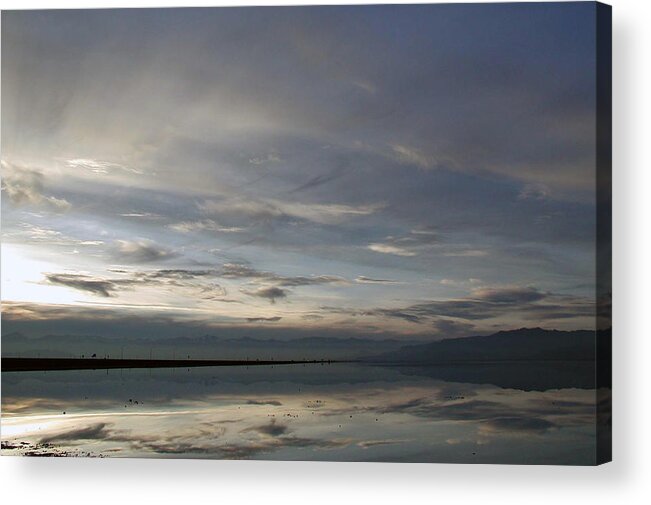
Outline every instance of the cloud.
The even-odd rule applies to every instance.
[[[480,249],[461,249],[459,250],[447,251],[443,253],[443,256],[450,257],[484,257],[488,255],[488,251]]]
[[[118,288],[119,282],[102,279],[98,279],[83,275],[69,274],[46,274],[45,277],[48,283],[56,285],[68,287],[78,290],[88,292],[92,294],[104,297],[110,297]]]
[[[387,279],[380,279],[372,278],[364,276],[359,276],[355,278],[355,282],[357,283],[364,284],[396,284],[398,281]]]
[[[290,292],[279,287],[271,286],[268,287],[261,287],[256,290],[252,292],[248,291],[243,291],[247,294],[251,296],[268,299],[271,303],[275,303],[277,299],[286,298]]]
[[[342,159],[337,161],[335,167],[327,172],[312,176],[304,183],[290,190],[289,193],[295,193],[318,187],[338,179],[346,175],[350,172],[351,166],[350,160]]]
[[[509,417],[498,417],[485,421],[481,426],[481,431],[496,433],[503,432],[511,434],[515,432],[530,434],[541,434],[546,432],[555,427],[556,424],[548,420],[541,418],[522,416],[511,416]]]
[[[427,228],[410,230],[408,234],[400,236],[386,236],[381,243],[371,243],[367,248],[373,251],[386,254],[391,254],[401,256],[415,256],[422,252],[427,250],[434,246],[436,246],[441,242],[438,233],[434,230]]]
[[[280,157],[276,153],[272,152],[264,156],[257,156],[249,159],[249,163],[253,165],[263,165],[269,163],[276,163],[282,161]]]
[[[121,277],[106,278],[77,274],[64,274],[48,273],[44,275],[47,283],[68,287],[104,297],[114,296],[116,292],[126,289],[131,290],[138,287],[155,286],[173,286],[182,292],[184,291],[198,298],[222,301],[221,297],[226,296],[228,292],[221,286],[209,280],[219,274],[216,270],[194,270],[176,269],[145,271],[131,271],[116,269],[111,269],[111,273],[120,275]]]
[[[152,280],[153,279],[187,280],[198,278],[211,277],[217,277],[219,274],[218,270],[210,269],[201,269],[197,270],[187,269],[160,269],[156,270],[139,272],[140,271],[133,272],[134,277]],[[129,273],[129,271],[113,269],[112,272],[123,273]]]
[[[527,435],[535,435],[544,433],[559,425],[545,417],[550,416],[558,417],[559,409],[538,412],[536,408],[532,408],[494,401],[480,400],[468,400],[462,401],[444,399],[439,393],[437,401],[430,398],[414,398],[393,404],[367,408],[367,410],[382,413],[394,413],[409,414],[430,419],[453,421],[479,421],[479,430],[482,435],[496,434],[503,432],[511,434],[517,433]],[[567,405],[564,409],[563,414],[568,417],[568,422],[572,422],[572,417],[584,415],[584,405],[573,406]],[[471,392],[465,392],[465,396],[476,396]]]
[[[114,268],[107,270],[114,275],[110,278],[94,277],[89,275],[50,273],[46,274],[46,281],[51,284],[61,285],[105,297],[114,296],[116,292],[126,289],[130,290],[140,287],[155,286],[165,286],[174,287],[177,291],[200,299],[234,303],[240,303],[236,300],[227,300],[223,298],[228,294],[225,288],[213,280],[217,279],[250,280],[260,284],[256,290],[241,289],[246,295],[269,299],[273,303],[280,298],[286,298],[291,292],[283,288],[292,287],[313,286],[327,284],[346,284],[346,280],[339,277],[322,275],[318,276],[284,276],[270,272],[259,271],[246,265],[229,263],[223,265],[221,269],[178,269],[132,270]],[[248,322],[276,322],[282,320],[281,315],[272,317],[256,317],[246,318]]]
[[[460,280],[452,279],[442,279],[438,282],[442,285],[447,286],[456,286],[454,287],[463,286],[467,286],[468,284],[473,285],[481,284],[482,280],[475,278],[471,278],[467,279]]]
[[[2,160],[1,165],[3,170],[2,183],[2,190],[6,195],[11,203],[17,206],[24,205],[28,205],[46,208],[55,212],[64,212],[70,209],[71,205],[66,199],[44,195],[44,175],[38,171],[19,167]]]
[[[526,200],[530,199],[535,200],[544,200],[550,197],[550,191],[549,187],[543,184],[537,184],[531,183],[529,184],[525,184],[518,195],[518,200]]]
[[[416,324],[428,324],[437,329],[443,334],[462,334],[475,327],[466,321],[477,321],[506,316],[517,317],[534,320],[539,319],[549,320],[581,317],[594,314],[595,304],[591,299],[561,295],[541,291],[534,287],[526,286],[498,286],[475,288],[468,297],[443,300],[428,301],[401,307],[387,308],[353,309],[330,307],[322,307],[322,310],[334,313],[342,313],[354,316],[375,316],[399,319]],[[466,322],[453,320],[458,319]]]
[[[357,445],[363,449],[367,449],[372,447],[397,444],[408,442],[408,440],[400,439],[380,439],[378,440],[367,440],[358,442]]]
[[[116,163],[86,158],[77,158],[73,159],[70,159],[65,162],[67,166],[73,169],[82,169],[87,170],[96,174],[107,174],[115,169],[137,174],[142,174],[143,172],[137,169]]]
[[[150,219],[152,220],[159,219],[163,217],[158,214],[147,212],[130,212],[128,213],[121,213],[120,216],[123,217],[133,218]]]
[[[425,169],[429,169],[434,167],[436,163],[434,158],[415,148],[398,144],[393,144],[391,147],[394,157],[399,163],[407,165],[413,165]]]
[[[394,246],[389,244],[373,243],[368,245],[368,249],[378,253],[389,254],[408,257],[415,256],[417,253],[408,250],[401,247]]]
[[[246,404],[251,405],[265,405],[278,406],[282,406],[281,402],[277,400],[247,400]]]
[[[247,322],[276,322],[281,320],[283,318],[280,316],[276,316],[272,317],[248,317],[246,318]]]
[[[180,432],[163,432],[152,435],[134,432],[133,430],[116,430],[113,423],[101,422],[78,428],[58,432],[42,437],[39,442],[45,444],[76,445],[80,442],[87,441],[118,442],[127,443],[134,451],[176,455],[191,454],[209,455],[221,459],[231,459],[250,458],[262,453],[266,453],[288,447],[327,449],[346,446],[351,440],[328,440],[300,437],[291,434],[289,427],[273,420],[269,423],[239,430],[242,435],[252,434],[253,438],[241,437],[236,440],[223,440],[227,429],[214,423],[202,423],[191,429]],[[272,401],[264,404],[276,406],[276,402]]]
[[[144,263],[162,261],[170,259],[177,256],[176,252],[158,245],[154,242],[149,240],[139,240],[135,241],[123,240],[118,240],[115,252],[116,256],[122,261],[130,261],[136,263]]]
[[[59,433],[54,434],[43,437],[40,441],[41,444],[45,444],[65,442],[72,442],[82,440],[105,440],[110,438],[110,431],[107,429],[108,423],[97,423],[95,424],[81,428],[77,428]]]
[[[255,432],[267,436],[274,437],[278,437],[287,433],[288,431],[288,426],[286,425],[276,423],[276,419],[272,419],[268,424],[260,425],[247,428],[241,431],[244,433],[247,432]]]
[[[385,205],[377,204],[352,206],[340,204],[326,204],[291,202],[270,199],[264,200],[225,199],[220,201],[206,200],[200,206],[201,210],[207,214],[224,215],[242,215],[258,221],[267,221],[277,219],[299,219],[320,224],[336,224],[346,219],[350,219],[359,216],[368,216],[381,209]]]
[[[470,297],[465,298],[426,302],[413,305],[400,309],[385,309],[381,311],[385,316],[402,318],[414,322],[422,322],[430,318],[449,317],[471,320],[478,320],[487,319],[515,312],[528,310],[533,302],[537,302],[546,298],[549,294],[543,293],[532,287],[525,287],[510,286],[506,287],[482,288],[473,290]]]
[[[472,297],[486,302],[498,304],[518,304],[534,302],[544,299],[548,295],[533,287],[507,286],[502,287],[483,287],[472,290]]]
[[[223,265],[220,276],[227,279],[251,279],[268,282],[283,287],[294,287],[316,285],[338,283],[347,283],[346,279],[340,277],[324,275],[312,276],[284,276],[270,272],[260,271],[246,265],[232,263],[228,263]]]
[[[36,160],[44,174],[4,193],[3,234],[19,220],[30,219],[42,228],[53,227],[73,239],[122,238],[150,237],[162,244],[151,250],[79,255],[79,270],[96,272],[101,262],[166,266],[160,262],[183,251],[185,265],[212,265],[211,249],[230,262],[250,262],[267,271],[248,277],[224,277],[223,285],[251,284],[246,288],[277,287],[295,302],[282,322],[289,324],[322,305],[335,303],[351,309],[368,305],[368,313],[394,331],[436,331],[457,314],[466,323],[504,316],[504,326],[526,317],[550,324],[559,319],[568,328],[579,313],[587,313],[587,302],[553,297],[510,305],[464,294],[426,279],[479,277],[505,283],[537,282],[554,292],[588,292],[589,288],[572,288],[594,282],[594,142],[593,29],[583,8],[550,7],[542,17],[511,6],[469,7],[472,15],[458,17],[437,6],[415,8],[297,10],[290,29],[261,10],[237,11],[225,17],[221,11],[171,13],[176,31],[160,30],[160,16],[144,13],[136,19],[124,12],[83,14],[85,30],[65,31],[66,23],[53,23],[56,13],[15,13],[7,37],[5,116],[20,119],[20,132],[8,130],[4,150],[16,159]],[[49,198],[68,199],[82,211],[52,218],[25,217],[31,209],[12,209],[12,205],[59,206]],[[381,30],[359,30],[359,20],[370,16],[377,27],[389,16],[404,37],[390,41]],[[213,279],[208,277],[158,278],[166,295]],[[44,238],[28,251],[61,266],[70,260]],[[228,33],[245,29],[257,51],[250,52]],[[422,279],[410,289],[385,282],[390,279]],[[156,177],[134,177],[128,168],[156,169]],[[355,299],[363,284],[375,284],[366,288],[372,300]],[[235,245],[230,243],[243,228],[252,234]],[[542,211],[555,217],[541,224],[533,219]],[[254,301],[235,287],[232,294],[250,304]],[[121,41],[114,43],[115,28],[125,27]],[[459,45],[457,33],[477,34]],[[240,312],[237,323],[250,327],[243,316],[259,314]],[[138,86],[122,77],[125,73],[138,76]],[[74,25],[78,12],[61,13]],[[552,59],[548,47],[564,47]],[[81,57],[69,59],[68,45]],[[294,300],[294,290],[311,295]],[[120,100],[106,100],[106,88]],[[429,58],[414,57],[416,46]],[[153,223],[145,210],[162,217]],[[424,228],[426,224],[440,226],[440,232]],[[319,28],[305,37],[304,27]]]
[[[435,330],[436,334],[443,335],[448,338],[464,336],[468,336],[471,332],[475,331],[475,325],[469,323],[447,319],[438,318],[432,321],[432,326]]]
[[[17,231],[3,231],[3,239],[9,241],[15,241],[25,243],[36,243],[49,246],[73,247],[88,246],[99,246],[105,243],[101,240],[89,240],[71,237],[59,231],[41,226],[24,223],[19,223]]]
[[[226,233],[239,233],[245,231],[245,229],[240,227],[229,227],[223,226],[211,219],[203,219],[205,220],[193,221],[185,221],[169,225],[169,227],[175,231],[182,233],[188,233],[196,231],[210,231]]]

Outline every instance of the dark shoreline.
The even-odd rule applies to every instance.
[[[129,368],[180,368],[222,366],[252,366],[275,365],[310,364],[342,362],[333,360],[235,360],[157,359],[139,359],[69,358],[23,358],[3,357],[1,361],[2,365],[2,372],[70,370],[112,369]]]

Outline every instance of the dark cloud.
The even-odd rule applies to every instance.
[[[45,444],[51,443],[70,442],[85,440],[97,440],[108,439],[110,435],[110,431],[107,429],[108,423],[97,423],[92,425],[58,433],[41,438],[40,443]]]
[[[245,293],[251,296],[268,299],[271,303],[275,303],[277,299],[287,298],[289,291],[275,286],[270,287],[261,287],[256,290],[252,292],[245,291]]]
[[[98,279],[83,275],[71,274],[46,274],[45,277],[48,283],[56,285],[68,287],[104,297],[111,297],[121,286],[134,284],[130,281],[114,281],[103,279]]]
[[[68,287],[103,297],[110,297],[122,290],[150,286],[170,286],[185,290],[189,290],[199,297],[205,299],[219,299],[227,294],[226,290],[218,284],[212,283],[195,283],[196,279],[203,279],[216,276],[216,271],[204,270],[169,270],[147,271],[130,271],[114,269],[110,272],[123,276],[116,278],[101,278],[78,274],[64,274],[46,273],[45,278],[48,283]]]
[[[201,270],[179,269],[163,269],[161,270],[142,272],[136,272],[134,276],[150,279],[162,279],[185,280],[194,279],[200,277],[214,277],[218,276],[218,270]],[[113,270],[116,272],[123,273],[129,273],[126,271]]]
[[[306,182],[288,192],[291,193],[299,192],[314,188],[331,182],[345,175],[350,168],[350,161],[342,157],[341,161],[337,167],[327,173],[319,174],[310,178]]]
[[[276,406],[280,406],[283,404],[279,401],[275,400],[247,400],[246,404],[253,405],[267,405]]]
[[[437,319],[431,322],[433,327],[434,327],[436,334],[444,335],[448,338],[471,335],[476,328],[474,324],[467,323],[448,319]]]
[[[277,423],[276,419],[272,419],[269,423],[262,425],[255,426],[242,430],[243,433],[250,432],[255,432],[267,436],[274,437],[278,437],[284,435],[288,432],[288,427],[289,426]]]
[[[281,320],[283,318],[280,316],[276,316],[272,317],[250,317],[245,319],[249,322],[276,322]]]
[[[475,327],[470,323],[455,321],[448,319],[453,318],[469,321],[478,321],[503,316],[518,315],[531,320],[542,319],[547,320],[573,318],[594,314],[594,302],[588,298],[566,296],[543,292],[533,287],[506,286],[477,288],[467,298],[425,302],[399,308],[377,308],[362,310],[345,309],[333,307],[322,307],[323,311],[360,316],[381,316],[398,319],[417,324],[427,323],[445,333],[449,331],[457,335],[462,335]]]
[[[398,281],[387,279],[382,279],[372,278],[364,276],[359,276],[355,278],[355,282],[362,284],[394,284]]]
[[[485,421],[482,425],[482,430],[497,432],[505,432],[510,433],[517,432],[531,434],[540,434],[544,433],[552,428],[556,427],[556,424],[548,420],[540,418],[519,416],[520,417],[499,417]]]
[[[224,264],[220,273],[221,277],[229,279],[251,279],[273,283],[282,287],[294,287],[316,285],[336,283],[344,283],[347,281],[341,277],[324,275],[314,276],[299,276],[289,277],[276,274],[271,272],[259,271],[246,265],[238,264]]]
[[[534,302],[544,299],[547,295],[532,287],[519,287],[515,286],[513,287],[479,288],[473,291],[473,297],[485,302],[497,304],[518,304]]]
[[[117,308],[109,305],[93,306],[88,303],[83,306],[56,304],[39,304],[19,302],[3,302],[3,335],[17,331],[31,336],[54,335],[101,335],[108,338],[113,342],[129,342],[128,335],[156,340],[181,336],[198,337],[218,333],[221,337],[235,338],[254,337],[262,339],[276,338],[281,340],[302,338],[306,336],[304,326],[284,325],[280,322],[261,325],[242,324],[242,318],[217,315],[213,313],[207,315],[199,314],[194,318],[188,318],[187,311],[176,311],[172,305],[160,311],[155,307],[120,303]],[[311,336],[341,339],[352,337],[361,338],[396,338],[396,334],[389,331],[379,331],[370,336],[365,328],[342,328],[330,325],[319,325],[310,329]],[[301,353],[297,358],[305,356]]]
[[[404,443],[408,440],[390,439],[383,439],[381,440],[368,440],[362,441],[357,443],[358,446],[364,449],[367,449],[372,447],[388,445]]]

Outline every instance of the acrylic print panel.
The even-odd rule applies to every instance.
[[[589,2],[565,3],[106,10],[6,11],[2,21],[2,455],[140,457],[595,465],[610,460],[610,7]]]

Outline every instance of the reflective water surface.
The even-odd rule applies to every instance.
[[[241,458],[292,460],[381,461],[547,464],[595,464],[596,455],[596,392],[592,383],[593,369],[582,363],[535,364],[494,364],[439,367],[406,367],[341,364],[143,370],[139,369],[50,372],[2,373],[2,454],[134,457]]]

